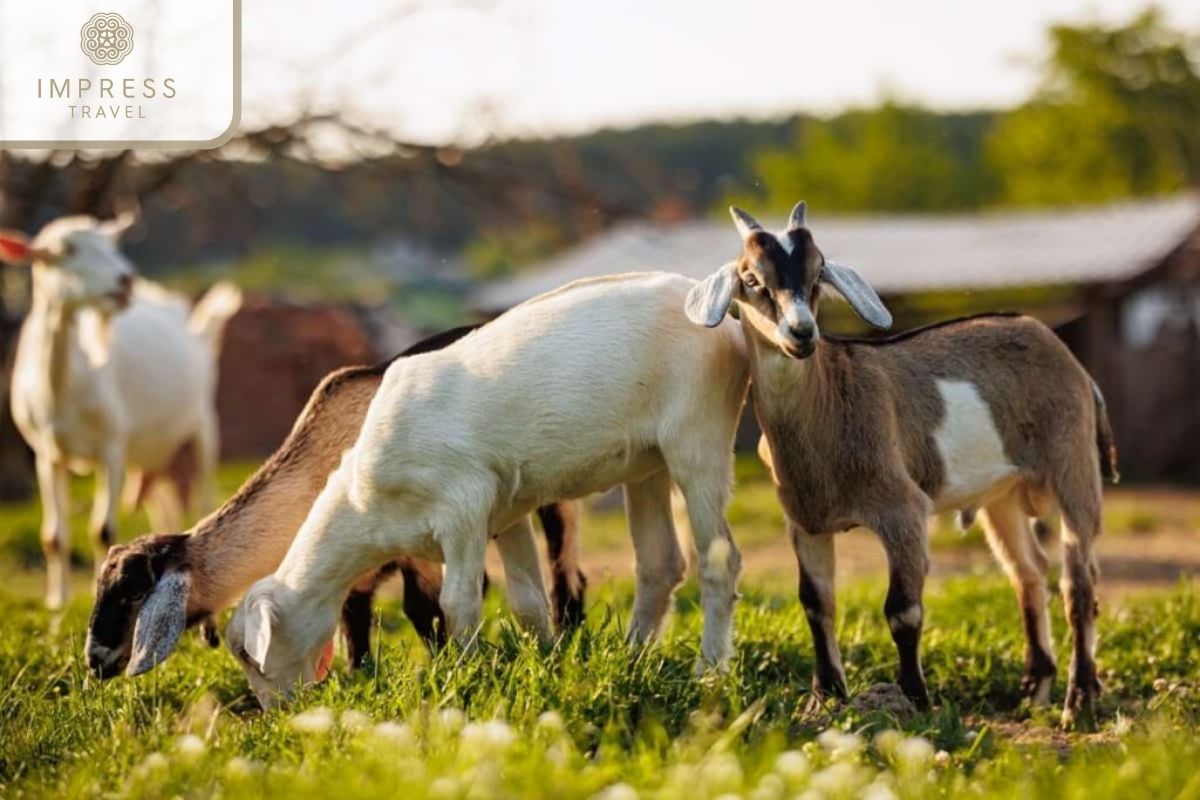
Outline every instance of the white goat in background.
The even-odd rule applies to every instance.
[[[14,422],[35,453],[38,482],[43,504],[42,543],[48,566],[46,602],[50,608],[61,608],[69,592],[68,471],[96,471],[97,487],[89,530],[97,566],[115,536],[117,508],[127,470],[139,470],[147,479],[169,468],[182,447],[193,450],[202,501],[211,505],[211,480],[217,459],[218,433],[215,409],[216,357],[224,325],[240,306],[241,292],[226,283],[213,288],[190,315],[186,300],[150,282],[136,279],[134,268],[118,249],[118,240],[134,221],[132,214],[115,220],[104,222],[85,216],[64,217],[48,223],[31,241],[19,232],[0,231],[0,260],[12,265],[32,264],[32,303],[20,332],[12,378],[11,399]],[[177,512],[159,491],[156,524],[172,531],[181,527]]]

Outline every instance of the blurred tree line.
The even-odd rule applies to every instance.
[[[1049,30],[1050,53],[1042,68],[1040,88],[1028,102],[1010,111],[962,114],[940,113],[891,99],[872,109],[849,111],[828,119],[800,119],[788,144],[763,150],[751,156],[758,189],[747,194],[772,207],[785,208],[803,195],[820,208],[842,211],[902,211],[957,210],[996,206],[1068,205],[1174,192],[1200,181],[1200,76],[1196,38],[1169,28],[1157,10],[1149,9],[1124,26],[1056,25]]]
[[[802,195],[821,209],[844,211],[925,211],[1094,202],[1176,191],[1200,179],[1200,81],[1196,39],[1171,28],[1151,9],[1123,26],[1054,26],[1038,93],[1012,111],[939,112],[894,100],[823,119],[800,114],[778,119],[656,124],[553,138],[499,141],[468,149],[413,145],[374,131],[342,131],[354,144],[334,159],[315,152],[308,130],[330,119],[247,132],[221,151],[160,161],[128,152],[99,159],[75,153],[36,163],[0,151],[0,182],[5,204],[0,223],[30,230],[57,214],[85,210],[104,214],[122,194],[138,198],[145,219],[126,244],[142,271],[157,276],[215,261],[240,262],[267,249],[351,252],[388,239],[407,239],[462,256],[478,279],[512,272],[625,219],[680,220],[710,213],[732,199],[783,210]]]
[[[288,293],[289,282],[343,281],[342,265],[376,244],[400,239],[462,255],[477,279],[510,273],[625,219],[680,220],[712,213],[733,197],[783,210],[803,196],[822,209],[845,211],[926,211],[1094,202],[1177,191],[1200,181],[1200,71],[1196,37],[1172,29],[1151,9],[1124,25],[1058,25],[1049,30],[1050,47],[1036,95],[1015,110],[947,114],[889,99],[875,108],[848,111],[828,119],[799,114],[774,120],[731,120],[649,125],[563,137],[500,141],[468,149],[412,143],[335,115],[304,115],[285,123],[244,131],[219,151],[169,153],[60,151],[33,155],[0,149],[0,225],[34,232],[47,220],[70,212],[107,216],[126,203],[140,206],[142,219],[124,244],[141,271],[155,277],[197,273],[194,267],[219,262],[249,266]],[[0,380],[0,496],[19,496],[28,490],[28,458],[7,414],[6,381]],[[20,317],[23,282],[10,270],[0,290],[0,369],[6,373]],[[370,288],[378,276],[365,274],[359,281]],[[321,149],[329,141],[340,143],[335,153]]]

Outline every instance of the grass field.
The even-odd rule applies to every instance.
[[[979,536],[935,531],[935,564],[966,564],[938,574],[927,593],[925,663],[936,707],[923,715],[871,701],[877,685],[891,680],[895,656],[881,612],[885,586],[869,567],[850,571],[841,594],[839,635],[855,702],[814,715],[804,713],[812,661],[809,634],[793,591],[794,566],[779,534],[778,511],[759,471],[744,462],[731,521],[748,558],[737,617],[736,662],[728,675],[694,675],[700,622],[694,581],[682,588],[663,643],[650,651],[632,652],[621,640],[631,594],[623,526],[614,511],[590,514],[584,560],[594,579],[587,628],[546,652],[508,625],[497,591],[489,596],[484,641],[473,653],[427,654],[392,601],[381,602],[379,647],[371,669],[350,677],[338,669],[327,683],[304,691],[287,710],[260,715],[237,666],[224,650],[209,650],[191,633],[167,664],[144,678],[97,683],[87,678],[81,648],[89,607],[86,569],[79,569],[78,593],[65,613],[53,617],[41,608],[36,506],[0,508],[0,797],[50,796],[193,797],[223,796],[476,798],[497,797],[795,797],[1200,797],[1200,585],[1177,578],[1161,589],[1144,582],[1105,600],[1100,625],[1099,660],[1105,685],[1100,730],[1092,735],[1059,732],[1056,710],[1029,709],[1017,697],[1022,642],[1016,604],[1006,583],[980,552]],[[1177,528],[1180,540],[1194,547],[1198,505],[1193,497],[1144,499],[1125,493],[1108,504],[1114,554]],[[1057,597],[1052,607],[1060,664],[1067,664],[1066,629]],[[247,470],[238,466],[223,471],[223,488],[233,488]],[[86,553],[82,532],[85,494],[79,489],[77,550]],[[126,533],[145,524],[127,519]],[[1062,700],[1063,668],[1054,701]]]

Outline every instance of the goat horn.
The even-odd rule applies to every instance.
[[[762,227],[750,214],[732,205],[729,209],[735,225],[744,239],[748,239],[753,233],[763,231]]]
[[[789,220],[789,230],[794,230],[806,227],[806,215],[807,207],[805,201],[800,201],[792,210]]]

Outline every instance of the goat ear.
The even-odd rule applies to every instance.
[[[690,289],[686,298],[685,312],[689,320],[696,324],[711,328],[720,324],[729,310],[733,296],[739,282],[735,262],[729,262]]]
[[[175,648],[186,625],[186,608],[190,585],[190,578],[187,573],[169,572],[160,579],[142,605],[135,624],[131,657],[127,670],[128,675],[135,676],[145,673],[166,659]]]
[[[115,242],[119,241],[127,231],[137,223],[139,215],[137,209],[128,209],[120,212],[116,217],[99,224],[99,231],[109,237]]]
[[[889,329],[892,325],[892,316],[872,287],[852,268],[827,260],[822,267],[821,280],[830,285],[845,298],[857,315],[873,327],[879,329]]]
[[[793,209],[789,218],[788,230],[796,230],[806,227],[806,215],[807,207],[805,201],[800,201]]]
[[[744,240],[749,239],[752,234],[763,230],[762,226],[750,215],[743,210],[731,205],[729,210],[735,225]]]
[[[28,238],[23,232],[7,229],[0,229],[0,262],[10,265],[19,265],[29,262],[32,256]]]
[[[269,599],[261,595],[251,598],[246,609],[244,640],[244,648],[249,659],[255,663],[260,672],[264,669],[274,623],[274,613]]]

